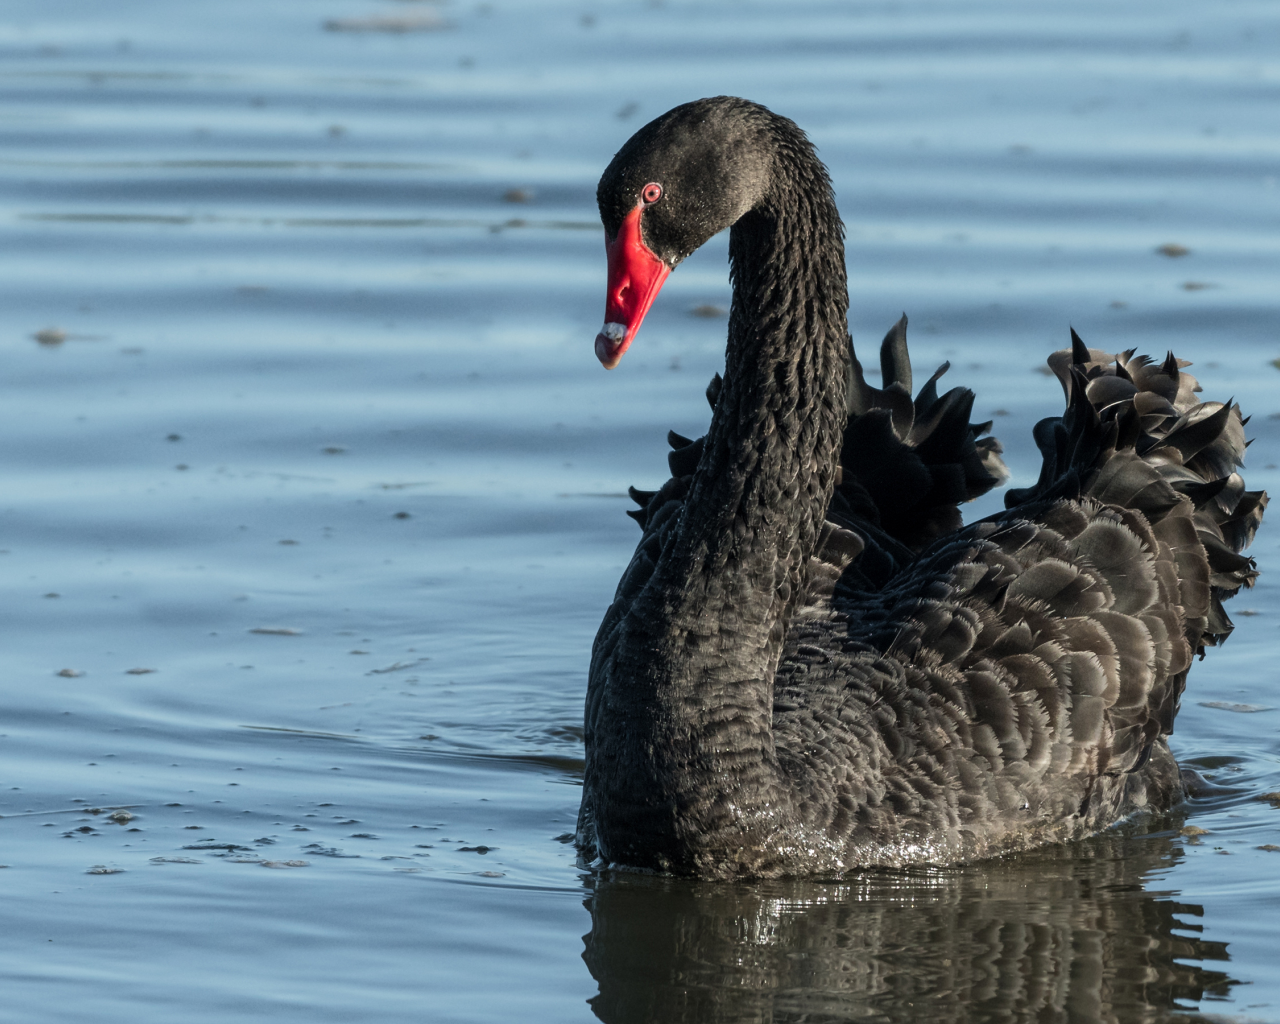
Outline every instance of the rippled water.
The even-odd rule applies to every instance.
[[[1173,747],[1222,787],[1169,817],[1137,822],[1085,843],[966,868],[852,875],[840,881],[726,885],[585,873],[566,842],[579,800],[581,704],[590,639],[637,536],[620,493],[665,478],[665,430],[698,435],[709,418],[701,392],[722,358],[724,319],[690,312],[728,303],[724,239],[716,239],[675,273],[623,367],[605,375],[591,353],[603,296],[603,254],[592,194],[599,171],[633,129],[679,101],[722,92],[754,97],[805,125],[830,165],[848,227],[853,333],[865,348],[907,309],[915,358],[977,388],[1022,484],[1038,465],[1028,429],[1061,395],[1036,368],[1073,323],[1091,344],[1191,357],[1209,398],[1237,397],[1253,417],[1249,484],[1280,491],[1280,308],[1274,288],[1280,265],[1280,16],[1272,3],[922,2],[420,2],[313,0],[195,4],[11,0],[0,14],[0,591],[6,628],[0,733],[1,1018],[29,1021],[795,1021],[1280,1019],[1280,810],[1262,796],[1280,790],[1277,532],[1267,524],[1254,551],[1269,575],[1235,603],[1236,636],[1194,671]]]

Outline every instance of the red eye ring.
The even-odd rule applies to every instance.
[[[662,197],[663,191],[661,184],[651,182],[644,187],[641,194],[643,200],[646,205],[651,205],[659,200]]]

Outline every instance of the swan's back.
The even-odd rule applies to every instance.
[[[1038,845],[1099,829],[1140,808],[1166,808],[1181,795],[1179,771],[1166,745],[1194,654],[1223,640],[1232,628],[1221,603],[1256,577],[1253,561],[1239,554],[1261,521],[1266,494],[1245,491],[1236,470],[1245,449],[1239,408],[1196,401],[1197,384],[1172,357],[1159,365],[1127,352],[1117,359],[1081,344],[1049,360],[1068,394],[1068,410],[1035,428],[1045,463],[1037,485],[1009,493],[1007,511],[960,529],[958,504],[992,487],[1003,476],[999,445],[967,420],[973,394],[958,388],[938,399],[934,376],[913,402],[904,387],[905,322],[885,339],[885,389],[867,387],[857,366],[841,476],[822,541],[811,560],[807,590],[788,626],[774,686],[773,743],[779,768],[797,790],[801,821],[763,870],[837,870],[850,864],[956,860]],[[654,495],[637,492],[645,537],[619,589],[619,599],[643,584],[679,516],[701,444],[673,436],[672,479]]]

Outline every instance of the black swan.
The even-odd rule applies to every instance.
[[[1090,350],[1072,331],[1072,348],[1048,359],[1066,394],[1065,412],[1034,427],[1044,466],[1036,486],[1007,492],[1007,511],[963,527],[957,505],[992,488],[1005,474],[989,424],[970,425],[973,392],[935,388],[945,365],[912,398],[904,319],[884,339],[881,389],[867,385],[848,333],[843,231],[827,171],[796,124],[744,99],[718,97],[681,105],[637,131],[605,169],[597,194],[609,255],[606,322],[594,345],[605,368],[616,367],[671,268],[727,226],[733,290],[724,373],[707,388],[714,415],[704,439],[671,438],[670,479],[655,493],[632,491],[643,536],[594,641],[585,711],[586,764],[577,843],[594,864],[711,877],[835,874],[858,866],[956,862],[1083,836],[1144,808],[1169,808],[1184,786],[1167,744],[1192,659],[1232,631],[1220,602],[1256,578],[1254,562],[1240,554],[1261,521],[1267,495],[1243,490],[1244,419],[1234,403],[1199,402],[1186,362]]]

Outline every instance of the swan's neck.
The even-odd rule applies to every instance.
[[[841,225],[823,175],[818,182],[785,178],[770,202],[745,216],[731,230],[730,247],[734,284],[725,376],[678,537],[655,573],[675,599],[672,626],[696,634],[709,628],[719,650],[694,642],[685,649],[683,672],[696,680],[727,670],[758,691],[761,707],[771,709],[773,680],[782,638],[832,496],[840,442],[846,418],[845,384],[848,359],[847,300]]]
[[[588,702],[588,729],[595,731],[587,790],[601,783],[611,791],[594,802],[598,816],[623,818],[621,834],[648,834],[650,847],[661,845],[660,832],[703,836],[758,827],[749,821],[784,813],[789,797],[779,777],[772,736],[773,683],[786,629],[829,504],[846,415],[847,297],[841,225],[824,169],[810,153],[805,162],[783,167],[765,200],[733,226],[730,241],[734,288],[724,382],[680,524],[664,546],[649,582],[593,660],[593,685],[602,687]],[[614,859],[629,859],[628,851],[601,850]],[[614,830],[601,820],[601,838]]]

